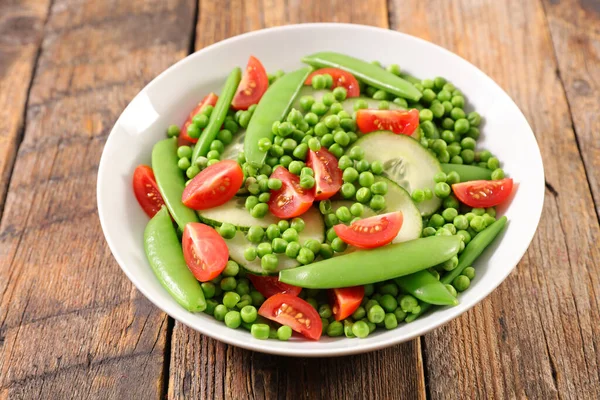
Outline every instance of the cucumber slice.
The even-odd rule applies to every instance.
[[[385,196],[386,204],[386,208],[379,211],[375,211],[366,206],[362,218],[367,218],[371,216],[383,214],[400,210],[403,214],[403,222],[401,230],[393,241],[393,243],[398,243],[422,237],[421,236],[423,227],[422,224],[422,218],[420,212],[413,202],[409,193],[393,181],[383,177],[376,177],[375,182],[384,181],[388,184],[388,191]],[[335,210],[342,206],[350,207],[353,203],[352,201],[342,200],[332,202],[332,209]]]
[[[259,226],[266,228],[271,224],[276,223],[280,220],[269,212],[262,218],[256,218],[252,217],[249,211],[245,207],[245,197],[233,197],[230,201],[220,206],[204,210],[197,211],[197,215],[202,222],[213,227],[217,227],[226,222],[234,225],[240,230],[246,231],[252,226]]]
[[[415,190],[428,188],[433,191],[435,186],[433,178],[435,174],[442,171],[439,161],[423,147],[418,141],[408,136],[395,134],[388,131],[380,131],[367,134],[360,138],[355,144],[365,150],[365,159],[370,162],[377,160],[383,164],[385,176],[393,181],[410,193]],[[435,196],[416,205],[422,216],[428,216],[436,212],[443,201]]]
[[[237,133],[232,137],[232,142],[225,146],[223,153],[221,155],[222,160],[228,159],[237,160],[238,155],[244,150],[244,142],[246,130],[244,129],[239,129]]]
[[[229,251],[229,257],[251,273],[261,275],[269,274],[262,269],[260,258],[257,258],[253,261],[249,261],[244,258],[244,252],[246,248],[257,245],[250,242],[246,237],[244,232],[238,230],[234,238],[226,240]],[[315,239],[322,243],[325,239],[325,228],[322,217],[317,209],[313,207],[300,217],[305,221],[305,228],[299,235],[299,243],[303,243],[309,239]],[[275,274],[284,269],[294,268],[300,265],[298,261],[290,258],[284,254],[278,254],[279,263],[277,269],[271,273]]]

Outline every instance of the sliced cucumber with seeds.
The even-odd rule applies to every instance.
[[[391,180],[383,177],[375,177],[376,182],[385,181],[388,185],[388,192],[384,197],[386,201],[386,206],[383,210],[375,211],[368,207],[364,207],[364,212],[361,218],[367,218],[371,216],[389,213],[396,211],[401,211],[403,215],[403,223],[400,231],[392,243],[398,243],[415,239],[421,237],[422,231],[422,218],[419,210],[415,205],[407,191]],[[334,211],[343,206],[350,208],[354,202],[345,200],[332,201],[332,208]]]
[[[260,258],[250,261],[246,260],[244,256],[244,252],[248,247],[252,247],[257,245],[250,242],[243,231],[237,230],[235,238],[225,240],[229,250],[229,257],[250,272],[254,274],[265,275],[270,273],[263,270]],[[317,209],[313,207],[300,217],[305,221],[305,227],[299,234],[299,243],[302,244],[309,239],[315,239],[321,243],[324,242],[325,236],[324,232],[325,228],[322,217]],[[284,269],[294,268],[300,265],[298,261],[290,258],[284,254],[278,254],[279,263],[277,268],[271,274],[275,274]]]
[[[254,218],[245,207],[246,197],[234,197],[226,203],[217,207],[204,210],[197,211],[197,215],[202,222],[213,227],[217,227],[224,223],[230,223],[240,230],[247,230],[252,226],[260,226],[266,228],[271,224],[276,223],[280,220],[272,214],[268,213],[262,218]]]
[[[417,189],[424,189],[429,188],[433,193],[435,185],[433,177],[437,173],[442,171],[441,165],[435,156],[431,154],[416,140],[411,137],[403,135],[397,135],[388,131],[380,131],[367,134],[360,138],[355,144],[363,149],[365,153],[365,159],[370,162],[379,161],[383,164],[384,175],[399,185],[410,193]],[[435,196],[431,199],[421,202],[416,205],[422,216],[428,216],[436,212],[443,201]]]

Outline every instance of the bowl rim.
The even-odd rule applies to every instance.
[[[512,99],[495,81],[473,64],[456,54],[436,44],[415,36],[389,29],[360,24],[328,22],[326,23],[302,23],[277,26],[251,31],[216,42],[193,53],[176,62],[153,79],[133,97],[115,122],[106,141],[99,163],[96,190],[98,213],[102,230],[112,254],[120,268],[139,291],[159,309],[186,326],[216,340],[249,350],[276,355],[300,357],[333,357],[365,353],[389,347],[421,336],[457,318],[480,302],[494,291],[516,267],[529,247],[539,225],[545,197],[543,186],[544,178],[544,169],[540,149],[532,129],[523,113]],[[178,305],[179,309],[167,311],[168,307],[155,300],[146,290],[140,280],[130,271],[124,267],[125,263],[117,251],[114,238],[107,234],[107,216],[103,210],[100,184],[104,178],[104,165],[109,162],[105,150],[114,137],[113,133],[136,98],[163,79],[174,69],[181,64],[187,63],[209,50],[229,45],[250,37],[266,35],[279,31],[288,31],[316,28],[347,28],[362,31],[371,31],[416,41],[421,45],[434,47],[438,51],[457,58],[471,66],[474,72],[504,93],[509,101],[519,112],[534,139],[536,154],[540,161],[542,182],[541,199],[538,209],[534,210],[535,228],[526,236],[527,246],[521,251],[515,264],[505,270],[490,287],[478,294],[460,309],[448,309],[435,323],[404,335],[383,339],[353,347],[329,349],[324,345],[317,349],[296,348],[292,346],[281,348],[268,346],[267,341],[263,344],[252,340],[239,340],[229,336],[219,337],[209,328],[193,326],[177,314],[188,312]]]

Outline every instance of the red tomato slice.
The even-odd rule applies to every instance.
[[[241,187],[243,180],[243,170],[235,160],[223,160],[208,167],[194,177],[190,183],[185,188],[182,195],[182,201],[186,206],[196,210],[200,210],[212,208],[223,204],[232,198]]]
[[[269,85],[267,74],[262,64],[257,58],[250,56],[246,69],[232,102],[232,107],[237,110],[247,110],[252,104],[257,104],[267,89]]]
[[[505,201],[511,194],[513,187],[513,182],[512,178],[506,178],[501,180],[487,180],[471,181],[452,185],[453,192],[459,200],[470,207],[479,208],[486,208],[495,206]]]
[[[309,152],[307,161],[307,165],[314,170],[316,184],[315,187],[315,200],[322,200],[330,198],[338,192],[342,184],[342,172],[339,168],[337,158],[328,151],[323,148],[315,152],[311,150]]]
[[[193,275],[201,282],[205,282],[215,278],[221,273],[226,266],[229,255],[227,246],[225,241],[215,229],[206,225],[199,223],[189,223],[185,226],[182,240],[182,244],[185,261]]]
[[[312,85],[312,79],[315,75],[319,75],[328,74],[332,76],[333,80],[333,84],[332,89],[339,87],[344,87],[347,91],[347,98],[360,96],[360,91],[359,84],[356,78],[350,73],[340,69],[336,68],[322,68],[311,73],[307,78],[304,84],[307,85]]]
[[[310,304],[298,297],[287,294],[280,293],[270,297],[263,303],[258,312],[259,315],[284,325],[288,325],[295,331],[300,333],[309,339],[316,340],[320,338],[322,331],[322,322],[318,313]]]
[[[333,313],[337,321],[343,320],[352,315],[360,305],[364,296],[364,285],[352,287],[332,289],[328,290],[328,294]]]
[[[134,170],[133,181],[133,188],[136,199],[146,214],[151,218],[158,212],[165,203],[158,188],[153,171],[149,166],[144,165],[140,165]]]
[[[252,274],[248,274],[248,277],[254,287],[266,298],[268,298],[276,294],[280,293],[289,294],[293,296],[298,296],[302,288],[296,286],[285,284],[287,283],[280,282],[276,276],[261,276]]]
[[[356,118],[357,126],[361,132],[366,133],[382,130],[386,130],[391,131],[397,134],[411,135],[419,125],[419,110],[413,109],[407,111],[399,110],[378,110],[362,109],[357,111]]]
[[[208,105],[215,106],[218,99],[218,96],[214,93],[211,92],[210,94],[204,97],[192,111],[188,116],[181,129],[178,141],[179,146],[183,145],[187,145],[191,143],[195,143],[199,140],[192,138],[187,134],[187,130],[192,121],[193,117],[197,114],[201,112],[204,107]]]
[[[397,235],[401,228],[403,221],[403,215],[401,211],[397,211],[360,220],[353,223],[349,226],[342,224],[335,225],[334,230],[340,239],[346,243],[353,246],[365,249],[369,249],[379,247],[390,243]]]
[[[282,188],[276,191],[271,191],[271,197],[268,203],[270,212],[274,215],[280,218],[285,219],[296,217],[307,211],[311,206],[314,200],[314,189],[309,190],[303,189],[300,185],[300,178],[290,172],[285,168],[280,166],[272,173],[271,178],[281,179],[282,183]]]

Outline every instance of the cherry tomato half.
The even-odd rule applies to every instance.
[[[134,170],[133,181],[133,188],[136,199],[146,214],[151,218],[158,212],[165,203],[158,188],[153,171],[148,165],[140,165]]]
[[[361,109],[356,112],[356,120],[359,130],[363,133],[367,133],[375,131],[384,130],[392,131],[397,134],[411,135],[419,125],[419,110],[413,109],[407,111],[399,110],[381,110]]]
[[[344,87],[347,91],[347,98],[353,97],[357,97],[360,95],[360,91],[359,84],[356,78],[350,73],[340,69],[336,68],[323,68],[315,71],[308,76],[305,82],[305,85],[312,85],[312,78],[317,75],[328,74],[332,76],[333,80],[333,84],[332,89],[339,87]]]
[[[365,249],[369,249],[379,247],[390,243],[397,235],[401,228],[403,221],[403,215],[401,211],[389,213],[375,216],[359,220],[353,223],[349,226],[342,224],[335,225],[334,230],[340,239],[346,243],[353,246]]]
[[[328,294],[333,313],[337,321],[343,320],[352,315],[359,307],[364,297],[364,286],[359,286],[344,288],[329,289]]]
[[[298,296],[302,288],[296,286],[285,284],[287,283],[280,282],[276,276],[261,276],[252,274],[248,274],[248,277],[254,287],[266,298],[268,298],[276,294],[280,293],[289,294],[293,296]]]
[[[257,58],[250,56],[246,69],[232,102],[232,107],[237,110],[247,110],[252,104],[257,104],[267,89],[269,85],[267,74],[262,64]]]
[[[224,240],[215,229],[206,225],[199,223],[189,223],[185,226],[182,240],[182,244],[185,261],[195,278],[202,282],[205,282],[215,278],[221,273],[226,266],[229,255],[227,246]]]
[[[235,160],[223,160],[208,167],[194,177],[190,183],[185,188],[182,195],[182,201],[186,206],[196,210],[200,210],[212,208],[223,204],[230,200],[240,188],[243,182],[243,170]]]
[[[280,218],[285,219],[291,218],[299,216],[308,210],[311,206],[314,200],[314,190],[303,189],[300,185],[300,177],[291,173],[285,168],[280,166],[272,173],[271,178],[275,178],[282,181],[282,188],[276,191],[271,191],[271,197],[268,203],[269,209],[272,214]]]
[[[208,105],[215,106],[218,99],[218,97],[215,93],[211,93],[204,97],[192,111],[188,116],[181,129],[178,141],[179,146],[197,142],[199,138],[192,138],[188,135],[187,131],[189,126],[192,122],[193,117],[202,111],[204,107]]]
[[[283,325],[288,325],[295,331],[312,340],[318,340],[322,332],[322,322],[318,313],[310,304],[298,297],[287,294],[277,294],[268,298],[259,309],[258,314],[266,318],[277,322]]]
[[[315,152],[310,149],[307,160],[307,165],[314,170],[314,177],[316,182],[315,187],[315,200],[322,200],[330,198],[338,192],[342,184],[342,172],[339,168],[337,158],[328,151],[323,148]]]
[[[510,195],[513,189],[513,182],[512,178],[506,178],[501,180],[487,180],[471,181],[452,185],[453,192],[459,200],[470,207],[479,208],[486,208],[495,206],[505,201]]]

